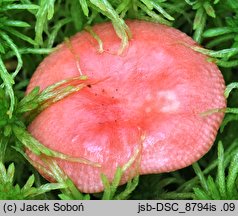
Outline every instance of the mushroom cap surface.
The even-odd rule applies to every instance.
[[[30,81],[27,92],[31,91],[36,86],[40,86],[41,90],[55,83],[68,78],[80,76],[79,66],[82,73],[93,79],[100,81],[96,84],[85,88],[71,95],[52,105],[39,114],[28,127],[31,134],[44,145],[52,149],[74,157],[82,157],[100,164],[100,168],[85,164],[56,159],[59,166],[73,181],[80,191],[90,193],[103,191],[100,174],[104,173],[111,181],[118,166],[122,167],[135,155],[135,151],[139,148],[139,156],[131,167],[124,173],[121,183],[125,183],[138,173],[143,174],[170,172],[190,165],[202,157],[211,147],[215,139],[224,114],[217,112],[206,115],[200,115],[210,110],[226,107],[226,101],[224,97],[224,80],[221,73],[215,64],[208,61],[208,57],[192,50],[191,46],[197,45],[190,37],[176,29],[164,25],[141,21],[126,21],[132,33],[132,37],[127,47],[121,56],[117,54],[121,41],[116,34],[111,23],[96,24],[93,29],[103,42],[104,52],[100,53],[98,49],[98,43],[92,35],[85,31],[79,32],[67,42],[60,44],[56,50],[42,61]],[[29,155],[33,160],[40,161],[40,157],[29,153]]]

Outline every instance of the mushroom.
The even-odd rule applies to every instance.
[[[44,59],[37,69],[30,81],[27,92],[31,91],[36,86],[40,86],[41,90],[59,81],[69,78],[76,77],[82,74],[94,79],[101,81],[70,95],[42,111],[31,123],[28,128],[31,134],[43,144],[49,148],[74,157],[81,157],[99,163],[100,167],[59,159],[55,159],[66,175],[70,177],[80,191],[90,193],[103,191],[103,185],[100,176],[102,172],[112,181],[117,167],[125,165],[139,148],[139,155],[135,160],[134,164],[126,170],[121,181],[121,185],[137,174],[147,174],[169,172],[186,167],[198,160],[211,148],[224,115],[222,112],[209,112],[210,110],[224,108],[226,107],[226,101],[223,93],[225,88],[223,76],[215,64],[208,61],[208,57],[195,51],[190,47],[198,45],[190,37],[176,29],[164,25],[141,21],[126,21],[132,34],[129,44],[122,54],[118,56],[117,52],[120,48],[121,41],[116,34],[111,23],[96,24],[93,28],[94,33],[98,35],[103,43],[104,52],[99,52],[97,40],[88,32],[84,31],[78,33],[67,42],[60,44],[54,52]],[[42,157],[28,153],[33,160],[40,161]]]

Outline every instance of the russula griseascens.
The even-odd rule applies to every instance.
[[[210,110],[226,107],[226,101],[223,94],[225,86],[223,78],[221,73],[215,64],[208,61],[206,56],[195,51],[190,47],[197,45],[192,39],[183,33],[171,27],[142,21],[128,21],[127,23],[132,33],[132,37],[127,48],[122,55],[117,55],[121,42],[110,23],[94,25],[93,30],[103,42],[104,52],[100,53],[98,49],[98,43],[90,33],[83,31],[70,38],[70,49],[66,42],[62,44],[40,64],[33,76],[28,87],[27,92],[40,85],[41,91],[48,86],[65,79],[80,76],[78,65],[82,73],[90,78],[102,81],[71,95],[52,105],[46,109],[35,118],[28,128],[31,134],[44,145],[52,149],[74,157],[81,157],[100,164],[100,168],[84,164],[56,159],[59,166],[73,181],[80,191],[89,193],[102,191],[103,187],[100,176],[103,172],[111,181],[117,167],[121,167],[131,159],[136,149],[140,147],[140,157],[136,171],[142,174],[159,173],[173,171],[190,165],[204,155],[212,146],[224,114],[219,112],[202,115],[201,114]],[[125,183],[137,173],[131,174],[134,165],[125,172],[121,183]],[[30,154],[31,158],[39,161],[40,157]]]

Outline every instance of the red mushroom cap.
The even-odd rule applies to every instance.
[[[85,164],[70,162],[66,160],[56,159],[60,167],[73,181],[82,192],[98,192],[103,190],[100,174],[104,173],[109,179],[113,178],[116,168],[125,165],[134,154],[136,149],[140,148],[140,158],[138,172],[142,174],[168,172],[188,166],[203,156],[212,146],[223,117],[223,113],[216,112],[205,116],[200,114],[213,109],[226,107],[226,101],[224,97],[224,81],[221,73],[215,64],[208,61],[206,56],[194,51],[189,47],[197,44],[190,37],[176,29],[159,24],[141,21],[128,21],[127,23],[132,33],[132,37],[127,48],[122,55],[117,55],[121,42],[110,23],[95,25],[93,31],[98,34],[103,43],[104,52],[98,52],[98,42],[87,32],[83,31],[70,38],[70,47],[65,43],[59,45],[57,50],[46,58],[37,69],[32,78],[28,87],[27,92],[40,85],[41,91],[48,86],[62,80],[80,75],[77,65],[78,62],[82,73],[90,78],[102,80],[89,88],[85,88],[52,105],[38,115],[30,125],[29,130],[33,136],[46,146],[54,150],[76,157],[82,157],[94,162],[101,164],[100,168]],[[130,170],[124,174],[121,184],[129,180],[133,175]],[[40,157],[31,155],[32,159],[40,161]]]

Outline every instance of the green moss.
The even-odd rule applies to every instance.
[[[237,188],[237,153],[238,107],[237,98],[238,36],[238,4],[236,0],[192,0],[72,0],[24,0],[16,1],[0,0],[0,158],[1,162],[0,185],[0,199],[30,199],[47,192],[53,196],[56,192],[59,198],[64,199],[195,199],[237,199],[238,195]],[[205,48],[194,47],[195,50],[209,55],[220,67],[228,85],[225,94],[227,98],[229,108],[225,111],[226,115],[214,146],[206,156],[192,166],[175,172],[165,174],[142,176],[138,185],[138,176],[125,186],[118,186],[123,170],[119,169],[111,186],[104,175],[102,178],[106,189],[103,194],[84,195],[77,190],[71,181],[61,173],[57,166],[53,164],[48,172],[58,175],[58,183],[54,184],[50,183],[45,185],[40,179],[35,180],[32,175],[32,167],[28,164],[24,167],[27,171],[23,173],[19,170],[14,170],[14,164],[10,165],[7,170],[4,165],[14,161],[16,166],[22,163],[22,154],[26,157],[22,151],[25,145],[37,153],[66,158],[45,148],[40,148],[41,144],[30,136],[25,129],[29,121],[24,117],[24,113],[31,111],[32,118],[43,109],[48,106],[47,102],[57,101],[71,93],[80,90],[83,86],[70,86],[66,89],[49,89],[40,94],[39,89],[35,89],[30,95],[24,97],[24,91],[33,72],[45,55],[50,53],[56,45],[77,32],[85,28],[98,40],[100,50],[104,49],[99,37],[91,31],[89,26],[99,22],[111,21],[119,38],[121,38],[121,53],[126,46],[130,38],[130,31],[125,22],[126,18],[147,20],[173,26],[192,36],[195,40]],[[55,192],[51,191],[56,189],[62,189]],[[217,144],[219,140],[218,151],[217,156]],[[14,158],[11,156],[14,150]],[[14,173],[17,178],[13,179]],[[27,183],[23,182],[27,179]]]

